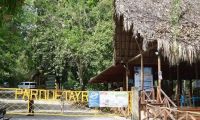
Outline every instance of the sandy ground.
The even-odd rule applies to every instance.
[[[129,120],[131,119],[127,119],[123,117],[113,116],[106,117],[105,115],[105,117],[101,117],[97,116],[98,117],[93,116],[95,117],[91,117],[83,116],[85,117],[81,116],[79,117],[71,116],[73,117],[67,116],[68,117],[58,116],[42,116],[44,115],[37,116],[39,115],[32,116],[16,115],[9,115],[6,117],[11,117],[10,120]]]
[[[5,116],[11,119],[9,120],[130,120],[130,117],[129,119],[124,117],[115,116],[111,116],[107,115],[110,113],[106,113],[100,112],[100,113],[95,110],[90,108],[77,106],[72,104],[68,102],[62,103],[59,101],[49,101],[35,100],[34,105],[34,109],[35,113],[39,113],[42,112],[46,113],[44,115],[42,114],[31,116],[23,115],[24,114],[18,115],[14,115],[11,113],[26,113],[27,111],[27,101],[21,100],[15,100],[3,98],[0,98],[0,106],[6,106],[7,108],[7,116]],[[63,110],[63,114],[67,115],[69,116],[63,116],[55,115],[61,113],[61,107]],[[54,113],[56,114],[51,114]]]

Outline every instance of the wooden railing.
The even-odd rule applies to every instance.
[[[151,90],[152,91],[146,91],[144,90],[140,92],[140,104],[156,104],[160,105],[159,104],[164,106],[167,107],[172,108],[170,107],[174,108],[178,108],[177,107],[173,101],[167,96],[163,90],[158,87],[157,89],[156,87],[155,91],[153,87]],[[155,98],[155,93],[157,94]]]
[[[146,117],[145,119],[149,120],[151,118],[156,119],[169,120],[167,119],[174,120],[197,120],[197,118],[200,118],[200,114],[199,112],[183,111],[177,110],[176,108],[172,108],[164,107],[156,106],[149,104],[147,104],[147,108]]]
[[[158,118],[166,120],[169,118],[172,120],[176,120],[174,116],[175,116],[174,111],[176,110],[172,109],[169,110],[168,107],[164,107],[156,106],[149,104],[147,104],[146,107],[146,112],[147,110],[146,115],[146,119],[149,120],[149,118],[158,119]]]
[[[152,88],[152,90],[150,91],[146,91],[144,90],[140,92],[140,100],[141,110],[145,111],[146,116],[147,117],[143,119],[147,119],[147,120],[151,118],[155,119],[168,120],[197,120],[197,118],[200,118],[200,114],[199,112],[183,111],[178,110],[176,105],[175,104],[165,93],[161,88],[157,87],[158,88]]]
[[[140,103],[143,104],[152,103],[156,102],[154,89],[153,87],[150,91],[146,91],[144,90],[140,92]]]
[[[158,94],[160,92],[161,93],[160,96],[158,96],[160,100],[161,103],[165,103],[166,105],[166,107],[171,108],[172,107],[173,108],[177,108],[177,107],[173,101],[168,97],[162,89],[158,87],[157,90]]]

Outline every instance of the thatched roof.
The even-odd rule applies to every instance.
[[[122,82],[126,72],[125,67],[122,65],[113,65],[111,66],[102,72],[98,75],[90,79],[89,83],[107,83],[118,82]]]
[[[143,39],[143,49],[148,48],[148,42],[156,40],[158,45],[158,50],[162,50],[163,56],[168,57],[170,64],[175,64],[181,61],[188,61],[191,63],[196,61],[196,59],[199,59],[198,55],[200,52],[200,0],[115,0],[115,4],[116,14],[118,17],[123,16],[123,26],[126,31],[132,30],[135,37],[139,32]]]

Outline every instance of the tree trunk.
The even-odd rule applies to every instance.
[[[81,88],[82,90],[84,88],[83,79],[83,65],[81,63],[81,59],[77,62],[76,62],[78,70],[77,72],[79,81]]]
[[[62,72],[61,84],[62,83],[63,85],[64,82],[68,82],[68,66],[66,61],[63,71]]]

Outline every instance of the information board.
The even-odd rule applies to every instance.
[[[127,107],[128,105],[128,93],[126,92],[121,91],[119,92],[105,91],[101,91],[100,94],[100,107]]]
[[[153,81],[152,68],[150,67],[144,67],[144,89],[147,91],[151,90],[151,89],[153,86]],[[134,74],[135,72],[134,77],[135,83],[135,87],[138,87],[141,91],[141,67],[134,67]]]
[[[48,74],[47,79],[45,82],[46,88],[49,89],[55,89],[55,79],[56,79],[55,75],[49,75]]]
[[[89,101],[89,107],[128,107],[128,92],[119,91],[121,92],[113,91],[90,91],[88,95]]]

